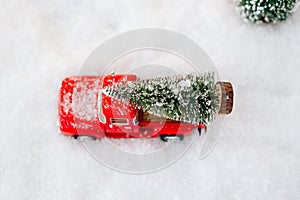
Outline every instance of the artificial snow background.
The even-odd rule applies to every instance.
[[[150,1],[30,1],[2,1],[0,11],[0,51],[1,83],[0,125],[1,129],[0,150],[0,199],[156,199],[160,198],[175,199],[298,199],[300,195],[300,129],[299,125],[300,81],[300,11],[296,12],[287,22],[276,26],[260,26],[244,23],[236,13],[232,0]],[[198,160],[190,150],[176,163],[165,169],[152,174],[138,175],[123,174],[102,166],[84,151],[79,143],[67,137],[59,136],[56,125],[58,84],[64,77],[75,74],[79,71],[81,64],[91,51],[109,37],[122,32],[143,27],[165,28],[183,33],[197,42],[207,51],[216,65],[222,79],[231,81],[235,87],[236,100],[234,113],[226,119],[223,131],[224,135],[211,154],[205,160]]]

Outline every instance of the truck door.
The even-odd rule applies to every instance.
[[[106,123],[105,127],[106,131],[106,135],[109,137],[121,138],[124,137],[132,137],[133,129],[134,116],[132,116],[131,111],[130,105],[128,105],[128,104],[112,98],[109,98],[105,103],[107,107],[111,107],[110,108],[106,108]]]
[[[111,137],[119,138],[126,137],[132,137],[134,120],[135,115],[132,113],[135,113],[134,109],[130,103],[126,103],[120,100],[113,98],[102,93],[102,110],[104,115],[106,119],[105,128],[106,136]],[[121,74],[116,75],[108,75],[104,77],[103,84],[103,88],[107,86],[114,87],[115,84],[118,83],[124,84],[129,81],[132,82],[136,81],[137,78],[136,75],[128,74],[130,75]]]

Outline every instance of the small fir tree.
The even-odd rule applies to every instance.
[[[245,18],[245,19],[255,23],[274,23],[284,21],[288,18],[287,17],[293,13],[297,4],[300,0],[237,0],[237,9],[241,16]]]
[[[119,99],[127,103],[132,102],[138,109],[142,109],[151,114],[173,120],[196,124],[200,123],[207,124],[214,118],[214,115],[217,111],[219,103],[219,93],[217,90],[215,83],[215,78],[214,73],[206,73],[202,75],[191,74],[183,75],[176,75],[147,79],[135,82],[128,82],[123,85],[120,83],[103,89],[103,92],[107,95],[113,98]]]

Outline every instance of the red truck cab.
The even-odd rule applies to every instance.
[[[59,129],[62,134],[68,136],[72,136],[76,138],[81,136],[97,138],[109,137],[110,138],[150,138],[159,137],[164,141],[171,139],[178,139],[182,140],[185,136],[192,134],[196,127],[200,131],[207,128],[201,124],[198,125],[171,120],[152,115],[142,109],[138,109],[130,103],[126,103],[114,98],[108,96],[101,90],[108,86],[113,86],[117,84],[123,84],[129,82],[133,82],[137,81],[137,76],[133,74],[122,74],[112,75],[114,74],[103,77],[97,76],[79,76],[69,77],[63,80],[60,87],[58,107]]]

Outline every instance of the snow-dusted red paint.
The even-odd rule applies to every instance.
[[[61,133],[68,136],[90,136],[98,138],[108,137],[115,138],[142,138],[157,137],[160,135],[179,135],[186,136],[192,134],[195,128],[205,128],[205,126],[201,124],[197,125],[175,121],[162,119],[149,120],[145,120],[145,114],[142,109],[137,109],[130,103],[126,103],[110,97],[101,92],[101,89],[107,86],[112,86],[117,83],[123,84],[129,81],[134,82],[137,80],[137,76],[132,74],[120,74],[116,75],[108,75],[104,77],[96,76],[75,76],[66,78],[62,81],[59,92],[58,110],[59,126]]]

